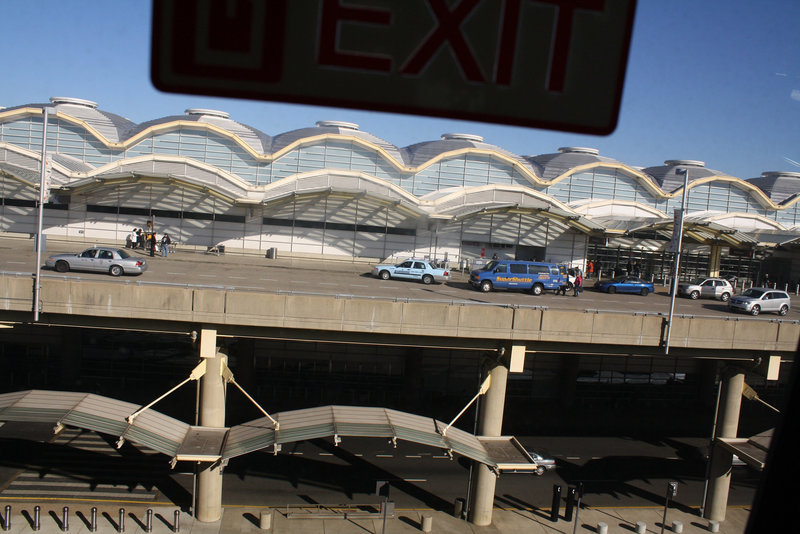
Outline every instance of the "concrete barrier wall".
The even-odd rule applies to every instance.
[[[661,340],[663,315],[490,306],[458,303],[413,302],[326,296],[281,294],[113,281],[89,281],[55,277],[43,279],[40,297],[42,314],[62,314],[82,316],[193,322],[197,323],[349,332],[507,340],[530,342],[563,342],[657,347]],[[674,317],[670,341],[671,348],[729,349],[763,351],[795,351],[800,337],[799,322],[775,318],[721,317]],[[6,275],[0,277],[0,311],[32,312],[32,278]]]
[[[25,276],[20,276],[4,275],[0,277],[0,310],[15,311],[33,311],[33,278],[31,275]]]

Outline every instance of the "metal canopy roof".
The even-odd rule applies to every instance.
[[[774,429],[769,430],[750,438],[717,438],[717,442],[724,448],[736,455],[744,462],[748,465],[760,471],[763,471],[769,447],[772,437]]]
[[[57,430],[61,424],[82,428],[116,436],[142,445],[177,459],[178,452],[191,429],[189,425],[155,411],[150,410],[143,412],[131,425],[125,419],[141,406],[98,395],[75,392],[29,390],[0,395],[0,421],[24,421],[53,423]]]
[[[537,465],[512,436],[494,438],[478,437],[454,427],[447,428],[445,423],[431,418],[379,407],[328,406],[290,411],[274,414],[279,429],[266,417],[228,428],[216,428],[192,426],[150,409],[142,411],[129,424],[128,417],[138,411],[142,406],[97,395],[76,392],[30,390],[0,395],[0,421],[25,421],[54,423],[56,432],[63,424],[117,436],[172,457],[174,461],[225,461],[231,458],[270,447],[277,452],[282,444],[318,438],[332,437],[337,445],[344,436],[376,437],[408,441],[446,450],[485,464],[497,471],[534,471]]]
[[[457,453],[496,468],[497,464],[488,454],[482,443],[473,435],[452,427],[442,436],[446,424],[431,418],[378,407],[325,406],[314,408],[284,412],[273,415],[279,424],[279,430],[275,430],[273,423],[265,417],[231,428],[222,456],[226,459],[269,447],[279,448],[280,444],[332,436],[337,444],[343,436],[381,437],[394,440],[400,439],[439,448]]]

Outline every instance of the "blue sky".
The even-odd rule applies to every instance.
[[[616,131],[608,136],[593,136],[491,124],[321,107],[161,93],[154,89],[149,78],[151,0],[4,0],[0,3],[3,79],[0,83],[0,107],[45,102],[52,96],[67,96],[94,100],[101,109],[141,122],[169,115],[179,115],[192,106],[229,111],[232,119],[248,124],[270,135],[313,125],[317,120],[339,120],[358,123],[360,128],[401,147],[435,139],[447,131],[482,135],[486,141],[521,155],[548,154],[563,146],[595,147],[604,155],[634,166],[655,166],[670,158],[704,160],[707,166],[744,179],[757,177],[764,171],[800,171],[785,158],[800,162],[800,3],[795,0],[669,0],[639,0],[620,117]]]

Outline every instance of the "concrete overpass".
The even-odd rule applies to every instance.
[[[38,325],[149,331],[200,336],[200,356],[220,372],[203,378],[205,419],[201,413],[201,426],[224,426],[223,357],[217,350],[220,338],[256,338],[493,350],[497,357],[484,368],[484,375],[492,378],[479,417],[479,435],[490,437],[501,435],[507,373],[523,370],[526,355],[539,352],[571,354],[663,355],[665,313],[553,309],[543,306],[470,303],[466,301],[417,301],[410,299],[256,291],[230,287],[153,283],[140,280],[87,280],[47,274],[41,278]],[[719,358],[752,368],[757,360],[775,363],[792,359],[800,338],[800,322],[778,318],[719,317],[675,315],[670,338],[670,358]],[[0,326],[28,325],[32,322],[33,281],[29,273],[1,273],[0,278]],[[469,518],[478,525],[490,524],[496,475],[485,465],[478,466]],[[726,398],[721,411],[723,438],[735,437],[743,371],[723,375]],[[221,493],[221,472],[207,469],[211,481],[200,484],[199,503],[206,503],[199,516],[213,522]],[[716,470],[710,498],[710,519],[723,519],[730,473],[724,462]]]

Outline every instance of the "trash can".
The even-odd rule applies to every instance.
[[[273,247],[268,249],[267,248],[266,258],[271,259],[277,259],[277,248]]]
[[[220,255],[224,255],[225,253],[225,245],[218,245],[217,248]]]

